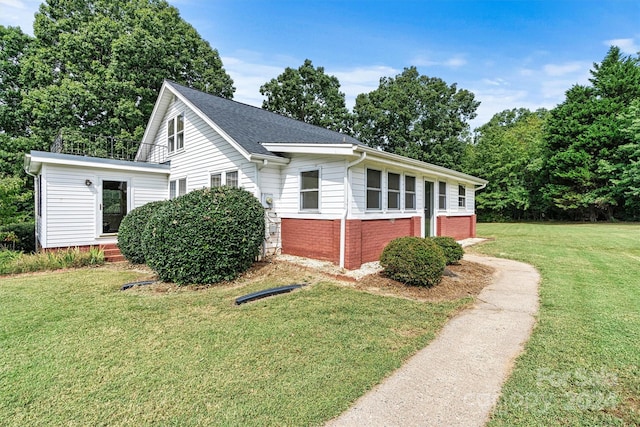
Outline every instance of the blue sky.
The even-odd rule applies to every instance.
[[[260,86],[283,72],[286,66],[297,68],[308,58],[339,79],[349,107],[353,106],[356,95],[376,89],[381,76],[396,76],[406,67],[415,65],[421,74],[441,78],[447,82],[472,91],[481,103],[472,127],[483,124],[499,111],[512,108],[551,108],[563,101],[565,91],[575,84],[587,84],[592,63],[602,61],[611,43],[617,45],[628,55],[640,52],[640,0],[539,0],[535,1],[409,0],[171,0],[186,21],[192,24],[204,39],[219,51],[225,67],[235,82],[235,100],[261,106]],[[25,32],[32,33],[33,16],[42,1],[20,0],[0,0],[0,25],[20,26]]]

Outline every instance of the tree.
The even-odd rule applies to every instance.
[[[311,124],[342,132],[349,133],[349,112],[345,105],[345,95],[340,90],[340,83],[336,77],[325,74],[323,67],[314,67],[311,60],[306,59],[303,64],[297,69],[287,67],[283,73],[260,87],[260,93],[268,98],[262,102],[262,108],[292,118]]]
[[[24,179],[13,176],[6,176],[0,175],[0,226],[28,220],[29,216],[28,210],[24,209],[24,205],[28,205],[32,200],[34,194],[30,191],[25,189],[25,184]]]
[[[377,89],[367,94],[362,94],[357,97],[354,110],[355,116],[354,128],[356,137],[370,146],[401,155],[455,169],[460,166],[466,142],[465,138],[469,131],[467,120],[474,119],[479,102],[475,101],[473,93],[462,89],[458,89],[456,84],[449,85],[441,79],[420,75],[415,67],[409,67],[394,78],[390,77],[381,78]]]
[[[21,81],[21,65],[23,57],[35,40],[22,32],[20,28],[0,26],[0,174],[12,175],[21,172],[22,158],[22,152],[27,143],[29,116],[21,107],[24,90],[28,88],[29,82]]]
[[[489,181],[487,187],[477,195],[476,206],[479,216],[486,220],[515,220],[540,218],[545,209],[539,198],[540,172],[542,164],[543,129],[548,113],[544,108],[533,112],[522,108],[503,111],[494,115],[489,122],[477,129],[474,144],[469,145],[465,159],[465,172],[482,177]]]
[[[199,36],[195,29],[181,18],[178,11],[163,0],[125,0],[57,1],[49,0],[41,5],[34,24],[36,47],[22,61],[23,79],[33,82],[34,87],[26,94],[23,104],[32,114],[32,130],[36,139],[35,148],[46,149],[60,128],[67,128],[99,134],[138,140],[141,136],[163,80],[169,79],[227,98],[232,97],[234,90],[231,79],[224,70],[217,51]]]
[[[627,151],[631,138],[623,132],[626,124],[625,119],[634,100],[640,99],[640,63],[638,58],[622,56],[618,47],[611,47],[601,64],[593,64],[591,86],[574,86],[567,92],[565,101],[552,110],[546,129],[545,142],[546,158],[544,168],[549,180],[543,190],[546,200],[563,213],[573,219],[587,218],[594,221],[602,217],[609,220],[613,219],[618,208],[620,217],[626,217],[624,196],[625,190],[619,186],[622,172],[627,169],[631,160]]]

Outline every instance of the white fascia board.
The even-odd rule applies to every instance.
[[[368,161],[379,162],[394,165],[400,168],[409,168],[427,175],[432,175],[445,178],[452,179],[475,185],[483,185],[489,183],[486,180],[470,175],[447,168],[420,161],[399,155],[382,151],[369,147],[357,145],[355,151],[366,152],[369,156]]]
[[[271,152],[299,154],[313,154],[336,155],[354,155],[356,146],[354,144],[306,143],[262,143],[261,145]]]
[[[73,155],[33,151],[28,155],[29,170],[39,170],[42,164],[46,164],[93,168],[116,170],[134,172],[139,172],[170,175],[170,165],[153,164],[125,161]]]

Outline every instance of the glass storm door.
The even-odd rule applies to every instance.
[[[121,221],[127,212],[127,181],[110,181],[104,180],[102,184],[102,233],[117,233]]]
[[[432,236],[432,223],[434,210],[433,207],[433,191],[434,183],[429,181],[425,181],[424,209],[424,225],[425,237],[429,237]]]

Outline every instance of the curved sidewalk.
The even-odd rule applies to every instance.
[[[500,394],[503,383],[509,376],[514,360],[521,352],[532,331],[538,307],[538,286],[540,279],[538,272],[530,265],[515,261],[467,254],[464,259],[490,266],[496,269],[493,282],[482,290],[473,307],[464,311],[449,321],[434,340],[429,345],[409,359],[407,363],[362,397],[347,411],[326,425],[333,426],[484,426]]]

